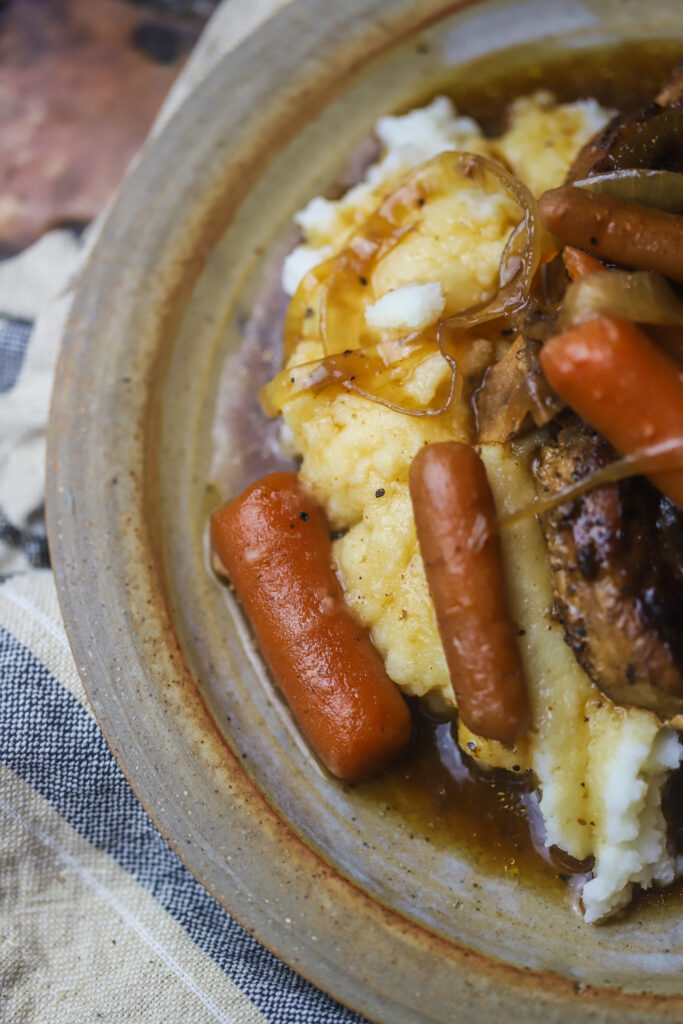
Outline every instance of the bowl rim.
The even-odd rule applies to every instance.
[[[652,1020],[683,1007],[683,997],[628,993],[615,989],[578,986],[569,978],[499,962],[430,932],[364,893],[313,852],[278,816],[226,746],[200,698],[174,633],[149,514],[153,481],[148,435],[149,412],[157,399],[154,380],[163,339],[173,332],[179,313],[211,249],[243,199],[247,183],[297,131],[297,111],[304,109],[308,120],[342,90],[345,76],[420,28],[480,0],[349,0],[334,14],[340,30],[335,34],[321,28],[326,0],[292,0],[222,60],[145,147],[109,211],[78,282],[59,357],[49,423],[46,498],[48,535],[59,599],[73,655],[96,718],[121,769],[152,820],[195,876],[238,921],[273,953],[332,997],[379,1022],[450,1020],[455,996],[463,1018],[486,1011],[499,1017],[512,1003],[531,1020],[605,1019],[618,1010],[625,1020]],[[245,130],[239,119],[263,100],[257,75],[246,81],[242,70],[272,52],[286,32],[299,40],[278,66],[283,88]],[[182,769],[192,759],[204,769],[207,799],[231,808],[229,822],[183,798]],[[93,373],[91,353],[115,348],[130,333],[142,340],[126,377],[112,358]],[[255,861],[267,864],[277,892],[278,917],[263,907],[251,870]],[[339,906],[350,916],[322,956],[320,941],[310,939]],[[234,843],[244,851],[239,864],[218,860],[213,851],[221,829],[224,849]],[[208,134],[189,155],[184,148],[187,129],[198,122],[208,123]],[[154,709],[164,724],[162,749],[154,748],[154,733],[144,717]],[[186,210],[169,226],[167,212],[184,181]],[[378,949],[350,968],[349,952],[368,939]],[[161,181],[158,169],[183,164],[182,178]],[[392,960],[401,967],[388,986],[382,965]],[[297,887],[305,876],[312,884],[303,908]],[[219,122],[209,123],[205,113],[223,104]],[[179,776],[169,779],[168,756],[174,757]],[[136,246],[135,269],[122,257]],[[114,451],[117,472],[108,476],[106,466]],[[116,642],[101,640],[103,621]]]

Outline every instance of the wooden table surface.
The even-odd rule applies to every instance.
[[[84,225],[96,215],[113,194],[131,158],[142,144],[159,108],[217,0],[0,0],[0,257],[20,250],[51,228],[61,225]]]

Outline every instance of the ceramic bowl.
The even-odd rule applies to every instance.
[[[144,151],[114,204],[80,281],[60,359],[50,427],[48,508],[51,553],[68,633],[90,700],[111,748],[147,811],[190,869],[227,909],[275,953],[321,988],[374,1020],[393,1024],[460,1020],[654,1021],[683,1016],[681,895],[643,902],[625,920],[590,929],[571,913],[558,886],[537,886],[512,872],[491,870],[464,842],[430,841],[429,822],[412,822],[399,805],[381,803],[372,787],[347,787],[327,777],[300,739],[264,670],[238,609],[207,569],[204,527],[217,498],[212,488],[213,424],[221,374],[229,361],[226,421],[233,419],[232,443],[220,469],[232,482],[275,456],[249,396],[266,370],[261,352],[282,311],[271,279],[287,245],[292,212],[340,178],[378,115],[407,108],[456,79],[473,87],[493,66],[531,69],[541,57],[634,38],[682,38],[683,24],[679,2],[497,0],[473,4],[415,0],[293,0],[224,60]]]

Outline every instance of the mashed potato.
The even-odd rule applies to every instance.
[[[616,707],[594,686],[565,642],[562,627],[551,618],[552,586],[543,532],[533,519],[504,532],[503,541],[510,606],[520,631],[520,650],[530,690],[533,724],[526,738],[513,749],[472,735],[461,723],[458,738],[483,766],[530,767],[538,779],[547,840],[580,860],[593,854],[596,866],[582,896],[585,921],[594,922],[628,903],[632,885],[668,884],[678,869],[667,847],[666,827],[661,808],[661,786],[683,754],[678,738],[646,710]],[[350,393],[302,391],[284,405],[284,418],[290,446],[302,457],[301,474],[325,508],[333,528],[343,532],[334,545],[336,564],[350,604],[371,633],[391,676],[406,693],[425,697],[444,708],[455,703],[417,542],[408,488],[408,471],[415,453],[428,442],[468,438],[467,411],[457,406],[452,417],[414,418]],[[594,100],[558,106],[546,92],[513,103],[509,130],[497,140],[485,139],[475,122],[459,116],[444,97],[401,117],[382,118],[376,129],[385,154],[341,201],[316,198],[296,217],[305,239],[286,261],[282,284],[292,294],[309,269],[339,253],[404,173],[442,151],[464,149],[495,158],[515,172],[536,194],[560,184],[578,148],[609,118]],[[485,300],[497,283],[500,256],[520,212],[510,196],[488,192],[475,184],[427,203],[418,221],[375,267],[366,288],[365,327],[380,340]],[[482,452],[499,509],[519,507],[535,493],[529,465],[503,445],[487,445]],[[405,390],[426,404],[449,379],[450,369],[437,351],[406,381]],[[315,316],[289,361],[291,368],[323,357],[323,346]],[[474,365],[491,360],[490,342],[474,341],[467,357]]]

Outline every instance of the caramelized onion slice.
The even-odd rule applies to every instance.
[[[582,187],[591,191],[672,213],[683,213],[683,174],[675,171],[639,168],[612,171],[572,182],[575,187]]]
[[[499,287],[494,297],[486,303],[471,307],[446,319],[451,326],[463,329],[470,329],[495,319],[510,317],[526,308],[534,276],[540,265],[556,252],[557,246],[538,219],[536,199],[526,185],[494,161],[487,158],[470,154],[459,154],[462,158],[467,158],[478,171],[490,175],[510,194],[522,211],[522,218],[509,237],[501,258],[499,274]]]
[[[669,471],[683,468],[683,438],[671,438],[615,460],[607,465],[589,474],[581,480],[549,496],[539,496],[527,504],[499,518],[498,525],[499,529],[505,529],[534,516],[543,514],[561,505],[575,500],[600,485],[617,482],[628,477]]]
[[[362,231],[336,256],[315,268],[305,277],[290,304],[284,330],[285,355],[290,357],[302,340],[317,337],[323,341],[324,358],[302,367],[285,370],[261,391],[261,402],[268,415],[276,416],[287,402],[303,391],[335,386],[409,415],[434,416],[448,413],[462,392],[463,382],[458,371],[458,347],[468,342],[468,331],[486,322],[511,316],[527,307],[534,274],[554,245],[536,217],[536,200],[526,186],[493,160],[476,154],[447,151],[407,174],[367,220]],[[493,299],[427,327],[405,339],[376,341],[376,333],[365,322],[367,287],[375,267],[420,221],[423,207],[431,200],[474,185],[490,196],[505,192],[521,210],[521,219],[510,234],[500,259],[499,286]],[[439,351],[450,367],[450,383],[446,393],[440,393],[422,408],[405,395],[405,382],[434,351]]]
[[[404,414],[415,416],[436,416],[446,414],[461,395],[463,384],[453,350],[441,337],[440,326],[434,325],[430,334],[423,331],[405,339],[382,341],[376,344],[329,355],[315,361],[285,369],[260,391],[260,400],[266,414],[272,417],[279,415],[288,402],[305,392],[317,392],[329,388],[350,392]],[[431,401],[425,406],[405,392],[411,378],[427,360],[439,354],[447,361],[450,372],[448,385],[438,388]]]
[[[315,337],[319,335],[320,303],[322,291],[328,282],[337,258],[332,257],[308,272],[300,283],[287,308],[283,330],[283,354],[285,362],[293,355],[299,343],[307,337]]]
[[[334,354],[348,347],[350,338],[354,347],[367,345],[372,339],[364,318],[366,292],[363,286],[371,279],[374,268],[400,241],[404,235],[419,226],[423,207],[436,199],[476,184],[488,195],[507,193],[521,210],[521,219],[508,238],[500,263],[499,286],[492,300],[466,310],[452,318],[454,328],[469,328],[520,309],[526,302],[533,277],[544,253],[554,244],[541,227],[536,216],[536,200],[527,187],[495,161],[477,154],[447,151],[410,172],[367,220],[364,228],[336,258],[322,295],[320,320],[321,334],[326,354]]]
[[[564,403],[551,389],[542,372],[538,358],[539,343],[520,335],[512,344],[503,357],[488,369],[482,385],[474,395],[479,440],[483,442],[505,442],[524,431],[532,422],[540,428],[551,421],[563,407]]]
[[[613,269],[586,274],[569,285],[562,308],[559,325],[562,330],[601,316],[608,316],[643,324],[671,326],[683,326],[683,306],[666,280],[655,273],[643,271],[631,271]]]

